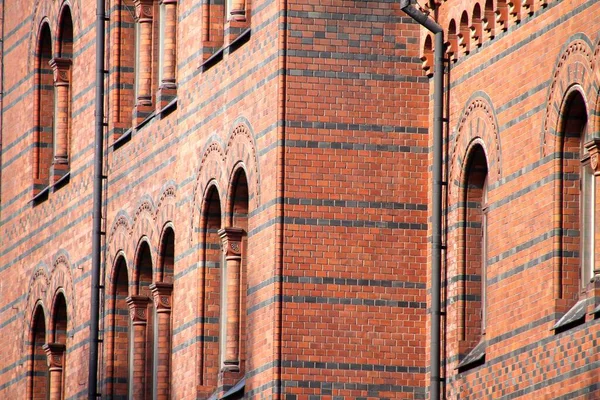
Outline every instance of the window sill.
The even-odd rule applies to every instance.
[[[459,373],[469,370],[482,365],[485,363],[485,359],[487,346],[487,342],[484,337],[479,342],[460,362],[457,367]]]
[[[248,42],[251,36],[251,30],[252,29],[248,28],[242,32],[233,40],[229,44],[220,48],[211,56],[207,59],[201,64],[200,69],[204,72],[211,68],[223,59],[225,53],[230,54],[237,50],[244,44]]]
[[[221,398],[222,399],[227,399],[231,400],[238,399],[242,399],[244,395],[245,385],[245,376],[226,392],[225,392]]]
[[[121,134],[119,138],[113,142],[112,147],[113,151],[117,150],[130,141],[132,136],[132,129],[128,129],[128,130]]]
[[[70,182],[70,172],[66,172],[60,179],[56,181],[52,187],[52,192],[56,192]]]
[[[563,332],[584,323],[585,321],[586,310],[590,299],[581,299],[563,315],[556,323],[551,329],[555,331],[556,334]]]
[[[32,202],[33,206],[35,206],[40,204],[45,201],[49,198],[50,186],[47,186],[44,188],[37,194],[33,197]]]
[[[177,98],[175,98],[172,100],[159,111],[159,115],[161,119],[165,117],[172,112],[177,109]]]

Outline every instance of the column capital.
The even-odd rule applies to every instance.
[[[171,297],[173,288],[173,284],[164,282],[157,282],[149,286],[153,295],[154,302],[155,306],[157,312],[170,312],[172,305]]]
[[[152,22],[153,16],[153,0],[134,0],[135,12],[135,18],[136,22],[141,23],[148,22]]]
[[[231,227],[227,228],[221,229],[217,232],[221,238],[223,245],[223,250],[227,258],[232,257],[241,257],[242,250],[241,246],[242,238],[245,232],[240,228]]]
[[[42,347],[45,352],[47,356],[47,364],[50,369],[62,368],[64,363],[63,364],[63,359],[66,348],[65,344],[55,343],[45,343]]]
[[[59,58],[55,57],[50,60],[49,63],[50,66],[53,70],[54,83],[57,85],[68,85],[70,80],[69,74],[69,70],[72,64],[71,59],[65,58]]]
[[[160,4],[164,4],[166,5],[171,4],[176,5],[178,2],[178,0],[161,0],[160,3]]]
[[[148,318],[147,311],[147,307],[149,302],[149,298],[145,296],[131,296],[126,298],[126,301],[129,307],[131,320],[134,325],[139,324],[146,324]]]
[[[585,143],[585,147],[587,150],[590,157],[590,165],[595,174],[598,174],[600,171],[600,138],[595,138]]]

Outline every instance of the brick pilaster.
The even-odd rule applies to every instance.
[[[130,316],[132,323],[132,335],[131,346],[133,346],[131,353],[130,366],[130,389],[133,399],[144,399],[146,392],[146,346],[147,340],[146,333],[148,318],[148,308],[149,298],[144,296],[131,296],[126,299],[130,312]]]
[[[225,285],[226,289],[227,304],[226,313],[226,335],[225,354],[223,358],[223,370],[238,371],[240,366],[239,350],[240,346],[240,271],[242,256],[242,238],[244,231],[238,228],[226,228],[219,230],[219,234],[222,240],[226,263],[226,281]]]
[[[152,0],[135,0],[135,15],[137,27],[139,30],[138,56],[137,75],[137,95],[136,102],[133,113],[133,123],[135,127],[146,118],[151,112],[152,100],[152,62],[153,40],[152,32],[153,22],[153,4]]]
[[[171,349],[171,319],[172,293],[173,285],[170,283],[158,282],[150,286],[154,301],[156,312],[157,335],[155,339],[157,342],[156,346],[157,350],[156,358],[157,366],[155,378],[156,382],[156,389],[155,398],[159,400],[166,400],[170,398],[170,381]]]
[[[49,62],[53,70],[55,93],[55,112],[54,125],[54,153],[51,171],[51,183],[55,182],[63,176],[68,170],[69,156],[68,152],[69,130],[69,104],[70,76],[71,60],[62,58],[54,58]]]
[[[162,5],[164,8],[164,28],[162,53],[162,77],[156,97],[156,106],[159,111],[170,103],[176,96],[176,48],[177,4],[177,0],[163,0]]]
[[[44,345],[43,344],[43,349],[46,353],[47,357],[47,362],[49,370],[49,400],[60,400],[63,398],[62,394],[63,372],[65,348],[65,344],[53,343],[49,343]]]

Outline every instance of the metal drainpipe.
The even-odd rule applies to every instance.
[[[441,238],[442,216],[442,146],[443,124],[443,109],[444,37],[442,27],[424,13],[415,7],[416,0],[401,0],[400,5],[401,9],[414,20],[431,32],[435,34],[434,61],[434,110],[433,127],[432,206],[431,281],[431,317],[430,340],[430,400],[440,400],[440,394],[441,373],[440,359],[441,335],[440,331],[441,315],[441,303],[440,299],[441,285],[441,257],[442,247]]]
[[[105,0],[97,0],[96,9],[96,71],[95,94],[95,141],[94,164],[93,199],[92,256],[92,269],[90,323],[90,337],[88,391],[88,400],[95,400],[98,396],[97,384],[99,343],[99,307],[100,287],[102,220],[102,198],[104,126],[104,77],[105,29]]]

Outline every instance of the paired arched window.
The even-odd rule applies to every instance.
[[[109,336],[109,355],[108,373],[111,378],[107,390],[113,397],[154,398],[164,399],[170,398],[171,386],[172,301],[174,250],[174,230],[170,227],[166,227],[162,235],[159,251],[159,267],[155,275],[150,246],[146,240],[140,240],[135,259],[134,285],[129,285],[127,265],[123,256],[119,256],[116,262],[109,307],[111,318],[111,329],[107,329]]]
[[[62,292],[57,292],[55,298],[51,316],[50,329],[47,333],[45,312],[41,303],[37,305],[33,314],[30,334],[29,369],[28,399],[41,400],[64,398],[64,383],[67,336],[67,311],[66,300]]]
[[[241,167],[233,177],[229,193],[227,206],[223,207],[216,185],[210,186],[204,200],[202,218],[200,225],[202,230],[202,278],[203,283],[202,332],[203,337],[201,367],[201,383],[206,394],[211,394],[218,387],[236,384],[245,372],[246,360],[247,316],[246,302],[247,290],[247,257],[248,207],[249,201],[247,180],[245,172]]]
[[[47,193],[50,186],[58,187],[57,183],[64,182],[69,171],[70,154],[71,106],[71,73],[73,53],[73,23],[69,6],[64,6],[59,16],[56,47],[53,45],[50,26],[47,21],[43,22],[38,34],[38,42],[36,48],[36,65],[34,82],[35,88],[35,103],[34,122],[35,130],[33,162],[33,194],[37,198]]]

